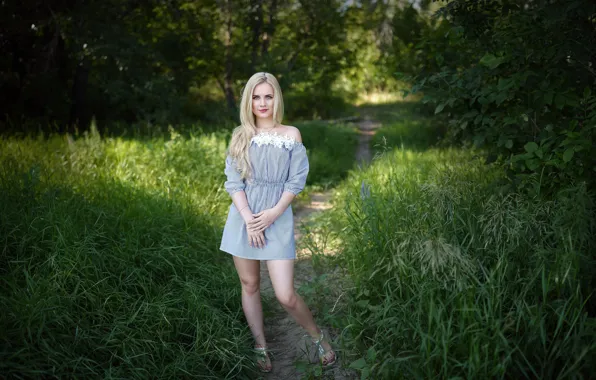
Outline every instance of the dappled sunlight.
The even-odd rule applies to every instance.
[[[4,295],[3,302],[12,316],[4,334],[20,352],[20,359],[37,368],[46,368],[48,358],[60,358],[50,370],[55,374],[69,374],[78,361],[86,361],[85,373],[90,376],[105,376],[104,360],[111,360],[113,376],[131,378],[143,367],[144,371],[201,372],[219,362],[230,371],[240,371],[251,366],[244,348],[250,333],[230,310],[240,309],[238,279],[228,256],[214,250],[220,239],[221,224],[212,216],[192,208],[182,198],[173,199],[151,188],[144,190],[128,177],[125,182],[106,174],[105,166],[93,167],[94,171],[102,171],[99,176],[85,175],[69,169],[60,172],[51,161],[37,171],[9,172],[4,164],[0,170],[0,203],[2,207],[0,229],[4,237],[5,259],[3,281],[10,294]],[[137,150],[138,146],[121,145],[120,150],[130,153]],[[22,338],[24,334],[39,335],[34,342]],[[159,364],[150,358],[161,357]],[[220,351],[214,350],[214,339]],[[52,348],[46,352],[39,346]]]
[[[213,135],[200,135],[187,138],[179,137],[169,140],[155,138],[147,141],[138,141],[134,139],[112,138],[101,139],[97,136],[76,139],[54,136],[46,142],[32,139],[9,139],[1,141],[0,158],[7,161],[11,156],[17,163],[19,170],[26,171],[35,166],[43,167],[42,172],[47,174],[47,180],[58,185],[66,185],[76,189],[92,188],[97,181],[116,181],[141,190],[159,194],[175,199],[188,199],[193,203],[198,213],[212,214],[222,219],[230,199],[223,190],[223,166],[226,143],[224,138]]]
[[[355,103],[356,106],[374,105],[411,103],[419,102],[421,97],[420,95],[414,95],[410,94],[404,97],[401,91],[395,91],[391,92],[374,92],[362,94]]]

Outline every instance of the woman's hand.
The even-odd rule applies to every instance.
[[[251,247],[258,248],[263,248],[265,245],[265,240],[264,233],[262,232],[253,231],[249,230],[248,225],[247,226],[248,242]]]
[[[255,218],[247,223],[247,231],[261,232],[268,228],[281,214],[280,210],[274,207],[269,209],[264,210],[256,214],[252,214]]]

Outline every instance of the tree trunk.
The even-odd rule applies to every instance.
[[[224,91],[227,103],[229,109],[235,109],[236,107],[233,89],[233,80],[232,71],[233,67],[232,44],[232,31],[233,25],[231,0],[226,0],[224,9],[225,31],[224,35],[225,57]]]
[[[259,41],[261,37],[263,25],[263,0],[257,0],[256,2],[254,16],[251,20],[253,24],[253,33],[251,47],[251,72],[255,72],[256,68],[256,64],[258,56],[259,45]]]
[[[275,24],[276,18],[275,20],[277,9],[277,0],[271,0],[271,3],[269,11],[269,21],[265,30],[263,38],[262,47],[262,55],[263,57],[267,56],[270,44],[275,31]]]

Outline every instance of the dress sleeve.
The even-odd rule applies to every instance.
[[[245,189],[245,180],[241,178],[241,173],[237,170],[237,166],[235,160],[228,154],[225,161],[225,172],[227,179],[224,184],[226,191],[231,195],[236,192],[241,191]]]
[[[305,146],[301,143],[297,143],[290,153],[290,165],[288,178],[284,184],[284,191],[288,191],[293,193],[296,195],[300,193],[304,188],[309,170],[309,164]]]

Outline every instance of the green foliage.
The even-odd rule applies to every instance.
[[[589,48],[596,40],[596,5],[588,0],[515,2],[496,0],[481,2],[460,0],[450,2],[440,13],[447,19],[437,30],[445,33],[425,36],[419,45],[421,62],[425,63],[426,70],[418,74],[414,91],[424,90],[426,101],[436,104],[435,113],[449,121],[449,137],[486,147],[492,159],[500,159],[507,169],[514,186],[527,186],[535,193],[545,190],[551,192],[570,183],[588,182],[592,188],[596,161],[594,138],[596,123],[596,101],[593,54]],[[439,51],[442,57],[439,65],[433,55]]]
[[[503,174],[497,167],[484,164],[473,152],[433,149],[423,152],[399,149],[384,154],[367,169],[353,172],[338,189],[337,207],[332,218],[336,220],[342,254],[336,258],[349,272],[354,283],[347,304],[344,339],[359,348],[349,356],[350,367],[360,370],[363,378],[586,378],[595,370],[591,359],[596,353],[592,279],[596,204],[585,186],[570,187],[556,193],[553,200],[494,191]]]
[[[223,168],[229,133],[203,134],[191,129],[183,134],[170,127],[169,133],[136,140],[119,137],[101,138],[95,128],[76,137],[44,136],[0,139],[0,233],[3,237],[0,259],[3,291],[0,302],[4,311],[0,317],[0,336],[4,349],[0,354],[0,370],[9,376],[161,378],[196,376],[211,378],[254,378],[250,332],[245,323],[241,308],[238,278],[229,256],[218,250],[222,228],[231,201],[223,186],[225,179]],[[314,169],[309,178],[309,185],[321,186],[346,172],[353,161],[355,132],[347,127],[309,124],[300,127]],[[341,143],[344,149],[333,149],[332,141]]]
[[[248,1],[178,0],[166,2],[152,0],[144,2],[107,0],[81,3],[25,1],[0,4],[0,24],[8,26],[0,35],[0,74],[2,81],[0,121],[15,130],[33,130],[57,123],[59,131],[87,130],[93,117],[102,124],[122,122],[126,125],[137,122],[153,125],[188,124],[199,120],[220,122],[216,115],[232,113],[237,121],[237,103],[244,83],[256,71],[270,71],[279,78],[284,92],[297,98],[296,116],[304,118],[326,117],[336,111],[334,105],[342,105],[331,92],[332,85],[344,68],[351,64],[356,47],[346,40],[345,12],[340,11],[342,1],[278,1],[274,0]],[[217,100],[225,109],[211,106]],[[318,105],[313,105],[312,96],[317,97]]]
[[[252,370],[250,333],[244,322],[240,302],[240,289],[233,265],[218,249],[222,223],[229,200],[223,189],[223,158],[225,139],[214,136],[202,136],[185,139],[175,133],[170,138],[141,142],[118,139],[101,140],[95,132],[77,140],[57,138],[0,141],[0,232],[3,236],[1,262],[3,292],[0,299],[3,311],[0,321],[3,348],[0,368],[7,376],[159,378],[195,376],[214,378],[249,378]]]
[[[348,171],[353,168],[355,161],[355,153],[358,141],[356,131],[354,127],[349,126],[329,124],[320,122],[310,122],[296,125],[302,133],[303,142],[307,148],[310,167],[307,184],[318,187],[326,187],[336,183],[347,175]]]
[[[445,133],[443,123],[439,120],[424,115],[418,102],[399,102],[401,103],[378,105],[374,106],[366,105],[360,107],[360,112],[365,115],[371,117],[375,120],[383,121],[383,126],[374,134],[371,144],[375,151],[380,152],[389,149],[398,148],[414,150],[427,148],[439,144],[442,140]]]

